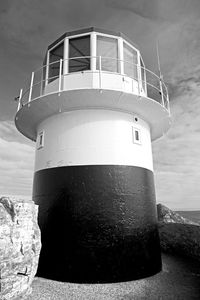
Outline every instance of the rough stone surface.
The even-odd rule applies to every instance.
[[[32,201],[16,200],[5,197],[1,197],[0,200],[0,299],[3,300],[20,298],[21,299],[25,297],[31,292],[31,284],[36,273],[37,269],[41,245],[40,231],[37,223],[38,207]]]
[[[159,230],[160,237],[161,247],[164,252],[171,253],[188,257],[199,260],[200,262],[200,226],[199,224],[189,220],[172,211],[168,208],[158,203],[157,208],[158,212]]]
[[[158,221],[166,223],[178,223],[185,224],[196,225],[198,226],[199,224],[188,219],[183,217],[177,213],[171,210],[167,207],[161,204],[159,204],[157,205]]]

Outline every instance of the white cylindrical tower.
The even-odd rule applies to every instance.
[[[170,119],[168,93],[164,82],[156,75],[145,68],[140,52],[136,46],[121,34],[103,30],[94,27],[66,33],[48,47],[43,67],[32,74],[30,86],[20,93],[18,109],[15,119],[16,126],[21,133],[36,142],[35,170],[33,188],[33,199],[39,206],[39,223],[42,234],[42,248],[38,271],[39,276],[63,281],[82,282],[111,282],[137,279],[152,275],[161,270],[161,257],[157,224],[151,141],[163,135],[170,127]]]

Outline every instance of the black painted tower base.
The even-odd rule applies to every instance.
[[[126,166],[98,165],[94,166],[78,166],[62,167],[40,170],[34,174],[33,199],[39,206],[39,223],[42,234],[42,247],[37,275],[43,277],[55,280],[63,281],[87,283],[127,281],[146,277],[161,271],[161,258],[156,213],[155,195],[153,173],[145,168]]]

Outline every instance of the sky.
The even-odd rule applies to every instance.
[[[25,138],[15,129],[14,120],[17,104],[12,100],[19,94],[19,90],[30,77],[30,73],[42,65],[47,46],[67,31],[93,26],[124,33],[140,48],[146,67],[154,72],[158,72],[156,52],[156,43],[158,41],[162,74],[169,91],[172,120],[172,125],[167,134],[153,143],[153,152],[157,202],[177,210],[200,210],[200,71],[200,0],[194,0],[58,0],[54,1],[46,0],[0,0],[0,195],[12,195],[16,197],[31,198],[34,161],[34,143]]]

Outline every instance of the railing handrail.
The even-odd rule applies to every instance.
[[[78,56],[76,57],[72,57],[64,59],[62,59],[63,64],[66,61],[77,59],[85,59],[83,58],[98,59],[100,57],[102,58],[100,59],[106,59],[115,60],[115,61],[127,63],[134,66],[138,66],[139,65],[138,63],[134,63],[123,59],[116,58],[104,56]],[[48,64],[46,64],[39,68],[34,71],[35,74],[36,72],[46,68],[47,67],[53,64],[60,63],[61,58],[59,60],[51,62]],[[140,68],[145,70],[152,74],[159,79],[160,79],[159,75],[158,75],[147,68],[142,66],[140,66]]]
[[[57,78],[59,79],[58,93],[62,92],[61,91],[61,77],[67,75],[85,71],[99,72],[99,87],[101,90],[101,72],[105,73],[107,72],[116,73],[122,76],[128,76],[133,80],[138,81],[138,92],[139,96],[143,88],[148,97],[147,85],[151,87],[159,92],[161,96],[161,102],[159,101],[168,111],[169,109],[169,99],[167,86],[165,84],[162,77],[156,74],[144,66],[141,66],[138,62],[137,64],[126,60],[117,58],[102,56],[76,56],[78,57],[73,57],[65,59],[61,59],[42,66],[32,73],[30,86],[22,91],[20,95],[20,101],[21,105],[25,105],[23,99],[26,94],[28,94],[28,99],[27,103],[38,97],[32,97],[32,93],[35,86],[40,85],[40,95],[39,96],[43,95],[44,87],[48,83],[52,81]],[[64,62],[77,59],[86,59],[90,59],[90,64],[93,58],[98,62],[98,66],[95,62],[95,70],[90,69],[88,70],[82,70],[71,72],[64,73],[63,67],[65,66]],[[119,70],[115,71],[104,70],[102,66],[103,62],[106,59],[113,60],[119,63],[127,64],[131,66],[136,68],[136,73],[131,75],[130,74],[122,73],[123,68],[121,68],[121,64],[119,64]],[[46,72],[52,64],[57,64],[59,72],[56,75],[46,78],[48,74],[48,70],[46,74]],[[152,77],[153,75],[151,82],[148,81],[147,76],[149,72]],[[40,72],[40,78],[35,82],[35,78],[39,73]],[[155,84],[156,80],[158,85],[157,87]],[[157,100],[152,98],[154,101],[158,102]],[[18,105],[18,110],[20,109],[20,105]]]

